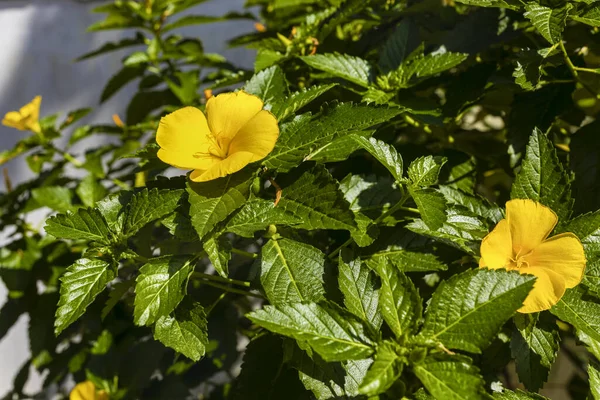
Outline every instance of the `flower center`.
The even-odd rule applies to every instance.
[[[530,251],[526,253],[522,254],[523,250],[521,247],[518,252],[511,257],[511,264],[509,268],[510,269],[519,269],[523,267],[529,267],[529,263],[527,260],[527,256],[532,252]]]
[[[193,156],[197,158],[203,158],[207,157],[211,158],[215,157],[218,158],[223,159],[227,158],[228,154],[228,143],[224,140],[222,135],[215,135],[211,133],[207,136],[208,142],[209,140],[208,152],[196,152]]]

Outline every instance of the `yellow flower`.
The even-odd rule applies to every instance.
[[[239,92],[221,94],[209,98],[206,104],[206,116],[195,107],[185,107],[162,118],[157,133],[156,140],[160,147],[158,157],[164,162],[181,169],[193,169],[189,179],[198,182],[209,181],[239,171],[248,164],[262,159],[272,151],[279,135],[279,127],[276,119],[270,112],[263,110],[263,102],[257,97],[239,90]]]
[[[39,123],[39,112],[42,99],[41,96],[36,96],[32,101],[24,106],[18,111],[12,111],[7,113],[2,121],[3,125],[15,128],[19,130],[29,130],[39,134],[41,131],[41,127]]]
[[[564,233],[548,238],[557,223],[558,217],[550,208],[531,200],[517,199],[506,202],[506,219],[501,220],[492,231],[483,239],[480,250],[481,257],[479,266],[494,269],[504,268],[510,270],[516,270],[520,273],[535,275],[537,279],[524,304],[518,311],[522,313],[531,313],[549,309],[559,301],[567,288],[572,288],[581,282],[585,268],[586,260],[583,247],[577,236],[572,233]]]
[[[109,398],[108,394],[104,391],[97,391],[93,383],[89,380],[76,385],[71,392],[69,398],[71,400],[108,400]]]

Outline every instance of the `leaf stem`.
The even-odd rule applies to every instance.
[[[562,40],[558,43],[566,63],[573,76],[578,83],[585,89],[592,94],[597,98],[600,98],[600,95],[594,91],[595,90],[581,80],[578,73],[581,69],[581,67],[576,67],[572,62],[569,56]],[[582,70],[590,70],[585,68]]]
[[[255,259],[258,257],[258,254],[244,251],[239,249],[233,248],[231,250],[232,253],[240,255],[248,258]]]
[[[245,281],[237,280],[229,278],[225,278],[220,276],[212,275],[199,272],[193,272],[192,277],[200,279],[206,279],[212,281],[220,282],[226,284],[232,284],[241,286],[246,287],[250,287],[252,283]]]
[[[263,298],[265,297],[260,294],[254,293],[234,288],[224,285],[208,280],[199,280],[198,282],[202,284],[206,284],[206,285],[221,289],[227,292],[232,293],[238,294],[246,296],[250,296],[259,298]]]

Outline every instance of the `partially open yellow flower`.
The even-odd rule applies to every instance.
[[[41,131],[41,127],[39,123],[39,112],[42,99],[41,96],[36,96],[32,101],[24,106],[18,111],[12,111],[7,113],[2,121],[3,125],[15,128],[19,130],[29,130],[39,134]]]
[[[524,304],[518,311],[522,313],[531,313],[549,309],[559,301],[567,288],[572,288],[581,282],[585,270],[586,260],[583,247],[577,236],[572,233],[564,233],[548,238],[558,220],[557,215],[549,208],[537,202],[530,200],[517,199],[506,202],[506,219],[501,220],[492,231],[483,239],[480,250],[481,254],[480,266],[495,269],[504,268],[510,270],[516,270],[520,273],[535,275],[537,279]]]
[[[108,394],[104,391],[97,391],[93,383],[90,380],[77,384],[71,392],[69,398],[71,400],[108,400],[109,398]]]
[[[163,162],[182,169],[193,169],[189,179],[198,182],[209,181],[238,171],[250,163],[260,160],[268,155],[273,149],[279,135],[279,129],[277,121],[273,114],[263,109],[262,99],[242,91],[220,94],[209,98],[206,105],[206,116],[195,107],[185,107],[162,118],[157,133],[156,140],[160,147],[157,155]]]

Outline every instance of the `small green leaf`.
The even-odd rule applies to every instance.
[[[111,238],[108,226],[102,214],[96,209],[79,209],[76,213],[59,214],[48,219],[46,222],[45,230],[49,234],[59,238],[78,240],[86,240],[95,241],[103,243],[109,243]]]
[[[535,128],[531,136],[521,168],[513,184],[510,198],[529,199],[540,202],[554,210],[561,221],[568,219],[572,209],[573,201],[571,197],[569,178],[556,154],[553,144],[544,133]]]
[[[184,303],[176,309],[173,316],[168,315],[160,317],[156,322],[154,332],[154,338],[169,347],[195,361],[199,361],[204,356],[208,342],[208,336],[206,315],[201,304],[196,302],[188,305]]]
[[[474,353],[480,353],[492,340],[500,328],[522,305],[533,285],[536,277],[503,270],[475,269],[454,276],[441,284],[433,295],[425,316],[425,321],[420,335],[441,341],[446,347],[468,351]]]
[[[61,279],[60,298],[57,311],[56,310],[55,331],[57,335],[81,316],[89,305],[93,302],[97,295],[103,291],[108,283],[115,278],[115,268],[106,261],[95,259],[81,258],[68,268]]]
[[[369,264],[377,273],[381,279],[381,284],[379,305],[384,319],[398,339],[409,333],[413,332],[422,315],[422,301],[412,281],[396,268],[390,264],[384,262],[380,259],[376,264],[372,262]]]
[[[600,400],[600,372],[597,367],[593,363],[589,363],[587,371],[588,372],[591,394],[595,400]]]
[[[60,186],[46,186],[38,188],[32,189],[31,194],[33,199],[38,205],[47,207],[58,212],[65,212],[72,209],[72,193],[70,189]]]
[[[447,159],[443,157],[424,156],[416,159],[409,165],[408,172],[408,176],[413,185],[425,187],[433,185],[437,183],[439,173],[443,165],[446,163]]]
[[[107,192],[106,188],[101,184],[93,174],[89,174],[89,175],[82,179],[77,187],[76,192],[83,204],[87,207],[94,207],[98,201],[102,200],[106,196]]]
[[[174,310],[184,297],[188,280],[194,268],[189,256],[165,256],[152,259],[140,268],[140,275],[136,278],[134,312],[134,321],[136,325],[150,325],[163,316],[167,316]]]
[[[142,77],[146,69],[144,65],[137,65],[130,67],[125,67],[122,69],[110,79],[104,88],[103,93],[102,91],[100,102],[103,103],[109,99],[127,84],[135,79]]]
[[[99,48],[83,55],[77,58],[75,61],[82,61],[99,55],[118,50],[128,47],[135,46],[139,46],[144,44],[144,37],[141,33],[137,33],[135,38],[127,38],[123,39],[118,42],[109,42],[104,44]]]
[[[520,9],[521,4],[515,1],[507,0],[509,1],[501,0],[458,0],[458,2],[463,4],[481,7],[505,8],[516,10]]]
[[[570,18],[576,21],[595,27],[600,27],[600,6],[598,5],[591,4],[580,12],[575,15],[569,15]]]
[[[285,76],[282,70],[279,66],[273,66],[257,73],[246,83],[244,90],[248,93],[253,94],[261,98],[265,104],[270,105],[272,111],[274,107],[282,104],[287,97],[288,93],[288,85],[286,81]]]
[[[495,224],[504,218],[503,210],[498,206],[489,202],[485,198],[475,195],[468,194],[460,190],[444,185],[440,185],[439,190],[444,196],[447,202],[452,205],[465,207],[470,211],[477,215],[483,216],[484,217]]]
[[[483,379],[479,374],[477,367],[473,366],[471,361],[468,357],[460,356],[451,356],[440,354],[428,357],[424,362],[414,366],[413,371],[427,389],[436,399],[453,400],[480,400],[483,396]]]
[[[265,230],[268,225],[281,225],[292,226],[300,224],[303,220],[279,206],[275,206],[273,200],[266,200],[259,198],[253,198],[246,202],[242,208],[228,221],[224,229],[225,232],[231,232],[241,236],[250,238],[253,237],[255,232]]]
[[[169,189],[159,190],[155,188],[150,190],[145,188],[133,196],[125,209],[124,230],[124,234],[128,236],[133,235],[148,223],[164,217],[174,211],[178,204],[184,192],[181,188],[177,190]]]
[[[568,289],[558,303],[550,309],[550,312],[562,320],[572,325],[578,330],[582,331],[596,341],[600,341],[600,305],[596,299],[586,294],[585,290],[582,287],[578,286],[572,289]]]
[[[299,302],[318,302],[324,298],[323,276],[324,272],[325,256],[321,251],[307,244],[288,239],[270,240],[262,247],[260,261],[260,280],[265,293],[271,304],[275,305]]]
[[[454,67],[462,63],[468,56],[469,54],[461,53],[443,52],[445,53],[430,54],[420,57],[409,63],[404,73],[408,80],[412,76],[420,77],[422,78],[438,74]]]
[[[374,356],[374,362],[370,367],[359,389],[359,393],[369,396],[375,396],[384,392],[391,387],[396,380],[400,377],[403,367],[403,363],[396,350],[396,344],[388,340],[378,344],[376,352]]]
[[[344,304],[350,312],[369,324],[376,331],[380,329],[382,322],[382,316],[378,306],[379,302],[379,290],[375,288],[374,276],[369,268],[358,258],[353,258],[353,254],[345,248],[340,254],[339,261],[339,275],[338,280],[340,289],[344,297]]]
[[[509,389],[505,389],[501,392],[494,393],[493,399],[496,400],[550,400],[545,397],[538,394],[529,392],[525,392],[519,389],[515,391],[507,390]]]
[[[202,243],[203,248],[216,271],[221,276],[227,278],[229,273],[228,263],[231,258],[231,254],[232,246],[230,241],[224,236],[215,237],[214,235],[209,235]]]
[[[558,42],[562,39],[562,33],[565,27],[567,17],[572,5],[566,2],[562,7],[553,8],[540,5],[536,3],[528,3],[524,5],[526,11],[523,15],[530,20],[537,30],[550,44],[554,44]]]
[[[373,138],[367,138],[356,135],[352,135],[352,138],[358,143],[383,165],[390,172],[397,182],[402,181],[403,167],[403,162],[401,156],[394,147],[380,140]]]
[[[191,15],[187,15],[174,22],[164,25],[161,30],[162,34],[172,30],[188,26],[204,24],[237,19],[254,19],[253,15],[249,13],[242,14],[235,12],[231,12],[222,16]]]
[[[373,353],[372,342],[365,334],[365,326],[349,313],[332,304],[326,303],[319,304],[313,303],[291,303],[278,306],[266,306],[262,309],[247,314],[248,318],[254,323],[267,329],[272,332],[287,336],[306,343],[311,347],[326,361],[342,361],[352,359],[361,359],[367,357]]]
[[[313,68],[326,72],[332,75],[349,81],[365,88],[369,86],[370,70],[370,66],[368,62],[360,58],[348,55],[336,53],[329,53],[327,54],[317,54],[308,56],[300,57],[300,59]]]
[[[380,54],[379,66],[383,73],[387,73],[396,69],[400,66],[407,56],[418,44],[417,38],[418,34],[418,28],[409,18],[403,18],[392,34],[388,38],[384,44]]]
[[[249,169],[232,175],[206,182],[199,183],[187,182],[187,191],[189,195],[190,211],[192,223],[198,234],[200,240],[216,226],[216,224],[224,220],[232,213],[243,205],[249,196],[252,177],[252,173]]]
[[[409,191],[420,213],[423,222],[432,230],[436,230],[442,227],[447,218],[445,211],[446,209],[446,203],[444,195],[435,189],[430,188],[416,189],[409,187]]]
[[[308,87],[298,92],[295,92],[288,97],[283,102],[274,104],[271,111],[277,118],[280,122],[284,121],[298,111],[335,86],[337,85],[335,84],[328,84]]]

